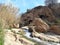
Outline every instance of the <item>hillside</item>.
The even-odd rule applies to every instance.
[[[51,6],[49,5],[49,6],[38,6],[30,10],[27,10],[27,12],[26,13],[22,14],[22,16],[21,16],[20,28],[21,26],[35,26],[35,28],[34,28],[36,32],[36,30],[38,31],[41,32],[41,30],[43,30],[42,32],[48,32],[48,31],[52,31],[53,33],[60,34],[60,4],[56,4],[56,5]],[[45,26],[48,25],[49,28],[46,28]],[[36,18],[38,19],[36,20]],[[45,24],[43,22],[45,22]],[[38,28],[36,29],[36,28]],[[47,30],[45,31],[45,30]],[[40,20],[39,19],[40,19]],[[40,23],[39,22],[40,22]],[[44,26],[45,25],[45,26]],[[45,28],[44,28],[45,27]],[[33,30],[33,29],[32,29]]]

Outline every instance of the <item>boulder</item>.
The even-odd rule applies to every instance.
[[[49,31],[49,25],[41,19],[39,18],[35,18],[33,22],[32,21],[33,25],[34,26],[29,26],[29,32],[34,32],[35,31],[41,33],[41,32],[45,32]]]
[[[35,21],[34,19],[33,23],[35,26],[35,28],[34,28],[36,32],[47,32],[49,30],[49,26],[46,22],[39,18],[35,18]]]
[[[60,34],[60,26],[58,25],[55,25],[51,26],[51,27],[50,31],[56,34]]]

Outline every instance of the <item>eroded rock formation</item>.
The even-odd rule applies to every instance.
[[[55,25],[51,26],[51,27],[50,31],[56,34],[60,34],[60,26],[58,25]]]
[[[41,19],[39,18],[35,18],[33,22],[32,22],[35,26],[35,28],[34,28],[36,32],[47,32],[49,29],[49,25]]]
[[[27,11],[26,13],[22,14],[21,19],[21,21],[20,25],[23,26],[35,26],[34,30],[35,28],[35,31],[40,32],[48,32],[49,30],[57,34],[60,34],[59,31],[60,33],[60,27],[56,26],[53,26],[54,25],[55,25],[59,23],[57,20],[60,19],[59,16],[60,18],[60,12],[59,14],[60,6],[57,6],[55,5],[50,7],[48,6],[39,6]],[[37,18],[37,19],[36,20],[36,18]],[[31,29],[31,28],[30,27],[30,29]],[[52,25],[52,26],[51,26],[51,25]]]
[[[21,20],[22,25],[29,25],[34,19],[35,18],[40,18],[48,23],[49,22],[54,22],[55,21],[55,17],[52,10],[48,7],[46,6],[40,6],[36,7],[30,10],[23,14],[22,13]]]

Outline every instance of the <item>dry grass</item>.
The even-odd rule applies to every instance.
[[[0,5],[0,19],[2,20],[3,26],[4,27],[6,28],[13,27],[13,24],[16,23],[17,19],[16,21],[16,16],[18,12],[18,9],[15,7],[10,6],[12,5],[7,6],[3,5]]]

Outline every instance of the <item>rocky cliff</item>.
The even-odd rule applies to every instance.
[[[38,6],[32,9],[27,11],[26,13],[22,14],[21,19],[20,27],[21,26],[35,26],[35,30],[41,32],[39,31],[44,32],[48,30],[50,30],[49,31],[53,29],[54,31],[51,32],[56,32],[56,31],[53,27],[52,29],[50,28],[54,25],[60,25],[60,17],[59,19],[60,15],[60,6],[56,5],[52,5],[54,6]],[[34,20],[37,18],[40,18],[38,20]],[[59,28],[57,32],[60,30]],[[48,26],[46,26],[47,24]],[[58,28],[57,26],[56,28]],[[39,20],[40,19],[42,20]],[[34,21],[35,21],[35,22],[34,23]],[[41,21],[42,21],[42,22],[41,23]],[[44,26],[43,27],[43,25],[44,25]],[[49,29],[48,28],[49,26]]]

